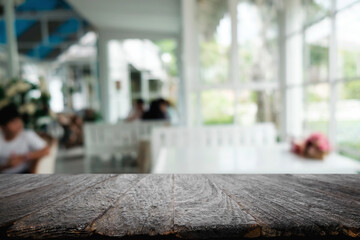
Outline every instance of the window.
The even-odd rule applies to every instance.
[[[329,99],[330,91],[329,84],[325,83],[320,84],[312,85],[305,88],[305,112],[304,116],[305,116],[304,122],[305,128],[305,133],[320,132],[324,134],[328,134],[329,118]]]
[[[313,82],[324,81],[328,80],[329,68],[329,48],[330,26],[330,19],[326,18],[320,22],[310,27],[305,33],[305,46],[306,76],[306,81]]]
[[[200,56],[200,73],[201,83],[206,84],[215,84],[224,83],[229,81],[229,54],[231,43],[231,22],[228,10],[228,2],[223,0],[197,0],[197,7],[198,11],[197,15]]]
[[[356,4],[349,8],[342,11],[338,14],[336,23],[337,29],[337,34],[338,56],[337,62],[338,66],[338,78],[352,78],[360,76],[360,16],[360,4]]]
[[[238,34],[239,56],[239,74],[241,82],[254,82],[277,81],[277,55],[278,51],[277,44],[277,18],[275,1],[249,1],[240,0],[237,7],[238,13]]]
[[[219,0],[197,0],[197,33],[199,44],[199,72],[200,80],[191,87],[197,95],[195,103],[198,111],[190,114],[198,116],[198,124],[253,124],[259,122],[278,122],[274,112],[278,111],[278,95],[273,91],[277,88],[278,74],[278,26],[276,1],[266,1],[244,0],[233,1]],[[230,54],[230,49],[238,49],[237,53]],[[233,43],[234,35],[239,40]]]
[[[337,9],[343,9],[343,8],[348,6],[353,3],[357,2],[359,0],[338,0],[337,3]]]
[[[304,0],[304,2],[306,13],[306,22],[307,24],[312,23],[322,18],[328,14],[329,14],[331,7],[331,0]]]
[[[257,123],[268,122],[272,122],[276,125],[278,125],[279,117],[279,109],[278,105],[279,101],[278,91],[270,90],[266,91],[262,90],[258,91],[248,90],[244,90],[246,91],[241,91],[237,99],[236,118],[238,123],[242,125],[251,125]]]
[[[202,115],[203,123],[207,125],[212,124],[230,124],[234,123],[234,95],[233,91],[229,90],[207,90],[202,92],[201,97]]]
[[[300,8],[299,0],[291,0],[286,3],[287,11],[286,20],[287,25],[286,48],[286,116],[287,132],[288,136],[303,136],[313,132],[320,132],[329,135],[331,142],[336,142],[338,149],[353,157],[360,157],[360,111],[355,111],[360,109],[360,42],[359,38],[360,32],[360,0],[302,0],[306,18],[302,20]],[[333,131],[329,131],[330,127],[336,127],[335,137]],[[301,21],[303,29],[296,31]],[[330,64],[337,64],[331,72]],[[338,11],[330,11],[334,8]]]
[[[338,99],[336,112],[337,128],[337,142],[340,148],[354,152],[360,152],[360,93],[360,78],[359,80],[351,81],[344,83],[340,83],[338,87]]]

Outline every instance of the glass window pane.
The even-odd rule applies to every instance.
[[[339,84],[338,89],[339,99],[337,103],[337,110],[336,114],[337,124],[337,142],[339,146],[348,149],[354,150],[360,153],[360,110],[360,78],[359,80],[348,82],[343,84]]]
[[[313,132],[320,132],[324,134],[328,134],[329,112],[329,95],[330,93],[329,88],[329,84],[323,83],[321,84],[311,85],[305,88],[305,112],[304,117],[305,135]]]
[[[198,10],[197,17],[199,37],[200,53],[200,65],[201,82],[206,84],[219,83],[223,83],[229,81],[229,54],[231,42],[231,20],[228,11],[228,2],[223,0],[197,0],[197,8]]]
[[[341,9],[349,5],[358,1],[359,0],[337,0],[337,9]]]
[[[306,13],[306,23],[311,23],[315,21],[320,19],[328,14],[329,14],[331,7],[331,0],[304,0],[305,7]]]
[[[270,91],[254,91],[249,90],[245,91],[241,91],[237,99],[237,107],[236,109],[237,123],[243,125],[251,125],[257,123],[269,122],[273,122],[277,127],[279,122],[279,95],[278,91],[268,90]]]
[[[305,56],[306,66],[305,77],[306,81],[314,82],[315,81],[324,81],[328,80],[329,64],[329,48],[330,26],[330,20],[331,19],[327,18],[309,28],[306,32],[305,43]]]
[[[338,77],[343,78],[351,78],[360,76],[360,11],[360,3],[353,6],[340,12],[337,16],[336,24],[337,28],[338,59]]]
[[[232,124],[234,121],[234,95],[233,91],[229,90],[208,90],[202,92],[201,97],[202,115],[203,123],[208,125],[213,124]]]
[[[238,6],[238,33],[239,55],[239,77],[242,82],[248,82],[253,81],[257,82],[272,81],[277,81],[277,63],[278,59],[277,36],[277,15],[275,1],[259,1],[247,0],[249,1],[240,0]]]

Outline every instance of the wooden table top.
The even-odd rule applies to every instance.
[[[162,238],[209,239],[287,237],[296,237],[307,239],[311,236],[320,236],[338,239],[360,237],[360,175],[178,175],[0,175],[0,239],[13,238],[34,238],[41,239],[69,237],[73,239],[84,238],[104,239],[111,238],[142,239],[152,236],[156,239]]]

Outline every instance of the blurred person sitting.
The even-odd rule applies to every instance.
[[[24,125],[19,113],[15,105],[8,105],[0,110],[0,125],[1,129],[0,134],[0,172],[5,173],[29,173],[32,163],[41,158],[49,154],[50,148],[45,141],[34,132],[30,130],[24,130]]]
[[[161,98],[160,98],[151,102],[149,110],[143,114],[142,119],[145,120],[167,120],[168,118],[167,110],[169,105],[169,103],[165,100]]]
[[[135,102],[134,106],[129,115],[126,119],[127,122],[131,122],[133,121],[140,120],[142,117],[144,113],[144,100],[142,99],[137,99]]]

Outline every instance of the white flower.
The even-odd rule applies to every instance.
[[[40,84],[39,82],[39,87],[41,92],[45,92],[49,90],[47,90],[47,85],[45,80],[43,80],[45,79],[41,77],[39,80]]]
[[[17,90],[22,93],[26,92],[27,91],[31,88],[30,84],[23,81],[22,81],[18,83],[17,86]]]
[[[16,95],[17,93],[17,86],[15,85],[11,85],[6,91],[6,96],[10,98]]]
[[[36,105],[32,103],[27,103],[19,107],[19,111],[21,114],[25,114],[25,113],[29,115],[34,115],[34,114],[36,111]]]
[[[34,115],[34,114],[36,111],[36,105],[32,103],[28,103],[27,105],[26,103],[26,112],[30,115]]]

